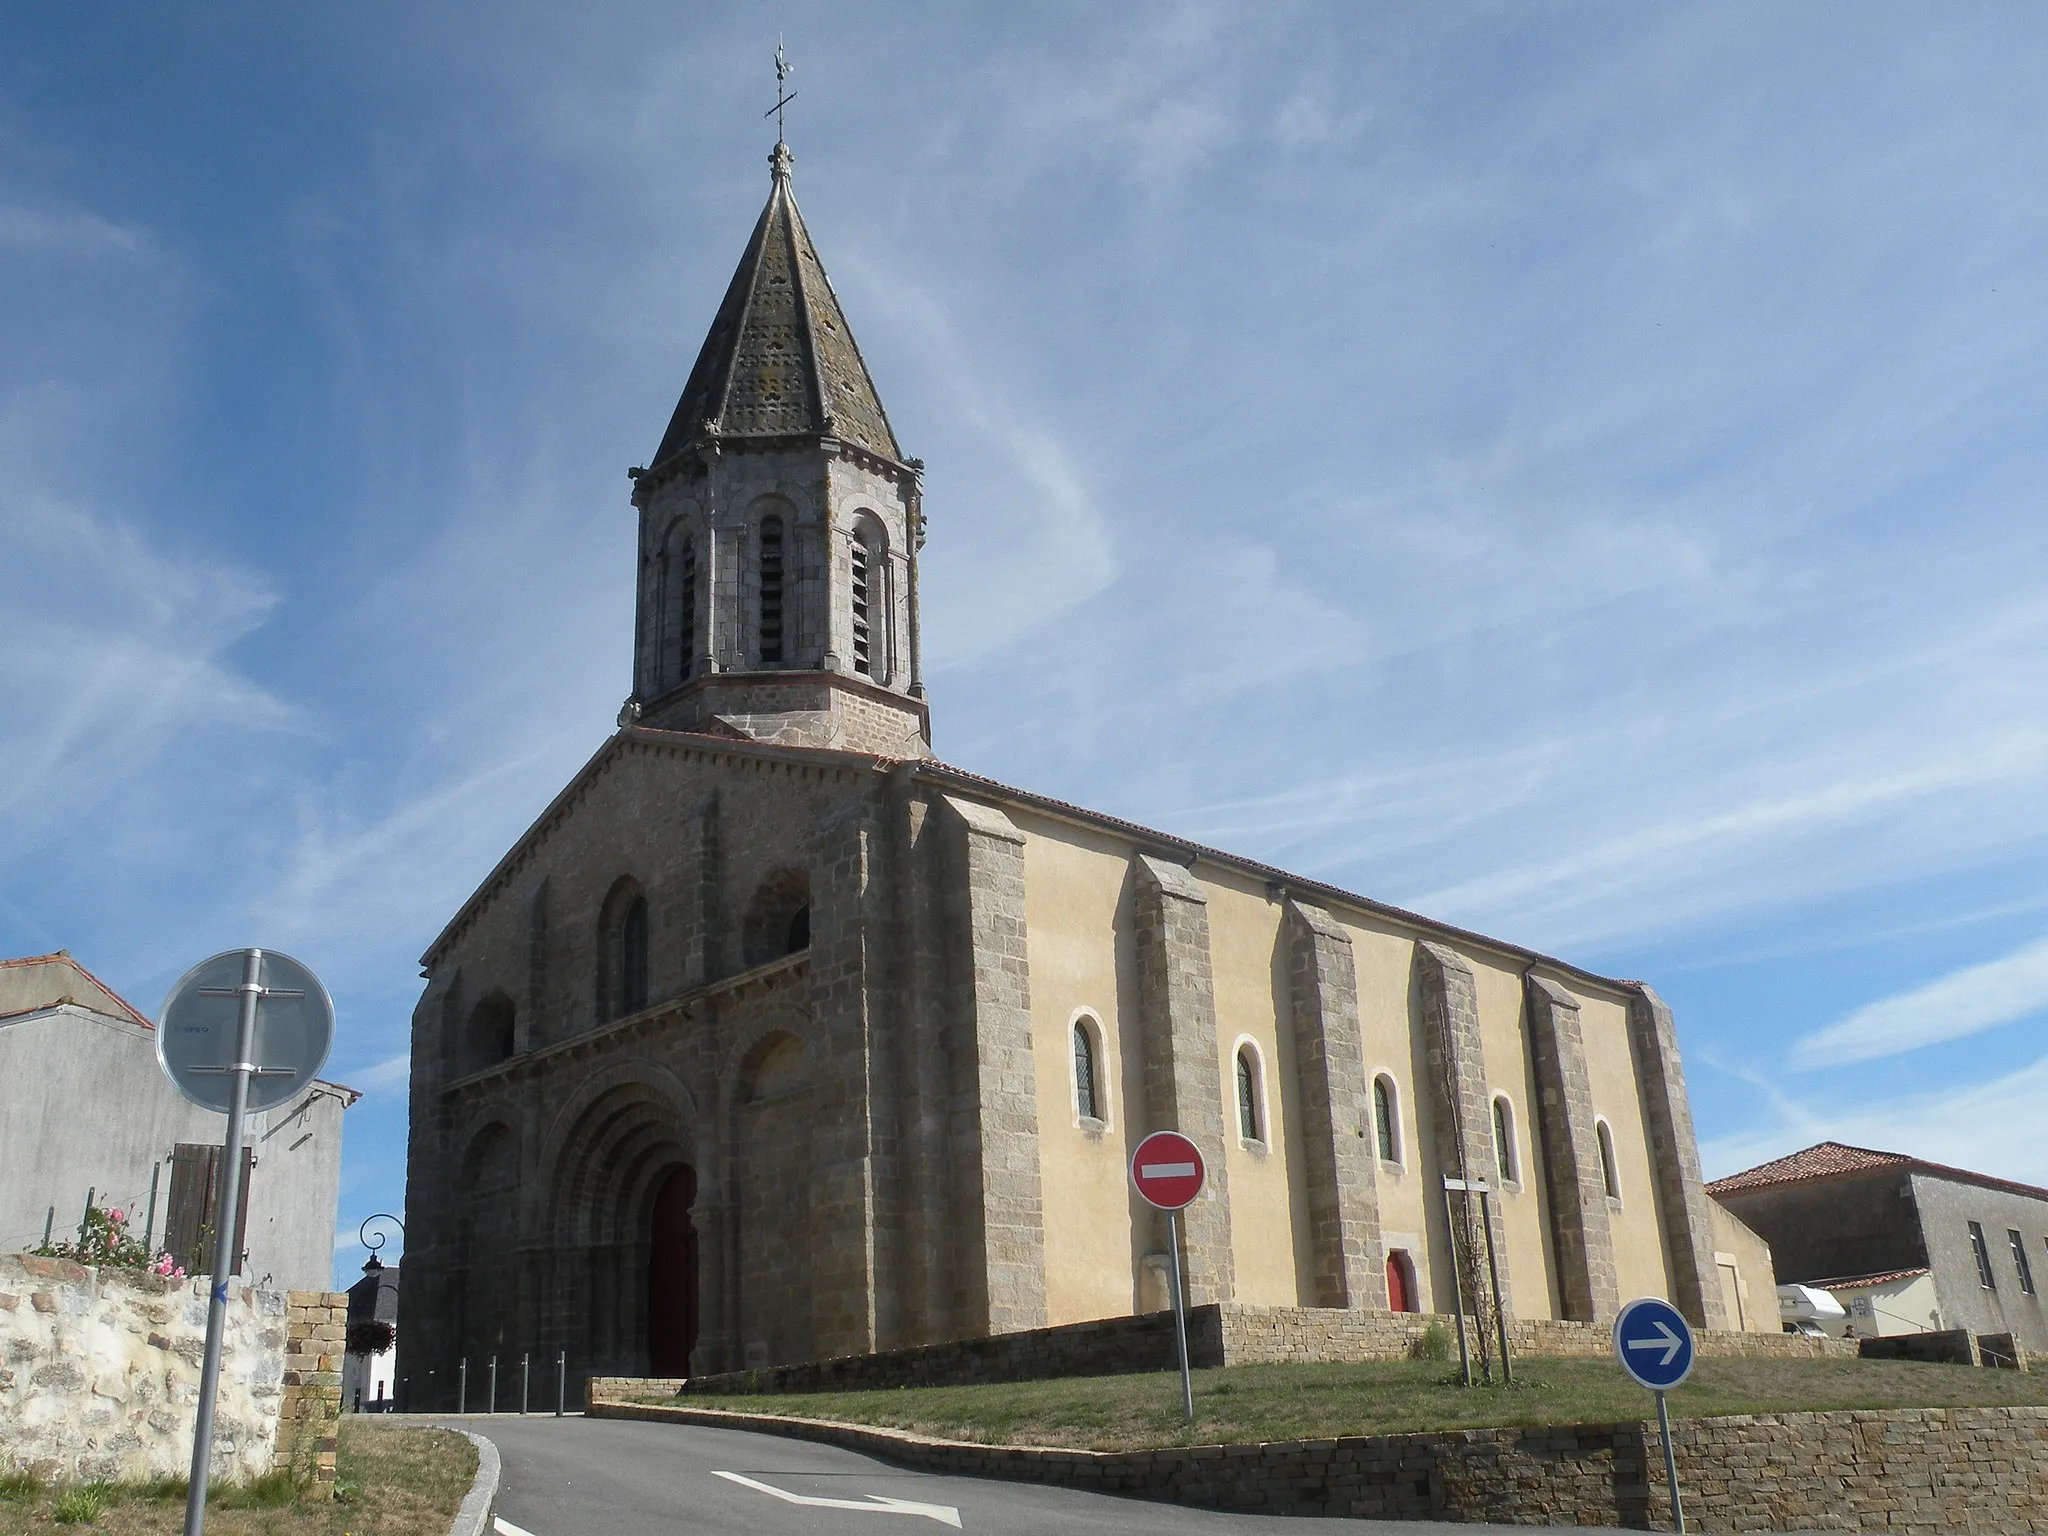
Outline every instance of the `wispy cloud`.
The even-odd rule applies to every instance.
[[[1791,1054],[1794,1069],[1813,1069],[1889,1057],[1927,1045],[1976,1034],[2048,1009],[2048,938],[1996,960],[1966,967],[1928,983],[1863,1006],[1836,1023],[1799,1039]]]
[[[1985,1081],[1936,1088],[1924,1093],[1861,1100],[1851,1103],[1795,1098],[1774,1087],[1768,1100],[1772,1112],[1766,1124],[1702,1140],[1702,1162],[1708,1179],[1725,1176],[1825,1139],[1902,1153],[1999,1176],[2048,1185],[2048,1120],[2038,1108],[2048,1090],[2048,1056],[2011,1072]]]

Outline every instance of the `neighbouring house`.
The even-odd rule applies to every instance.
[[[224,1116],[191,1103],[166,1078],[156,1057],[154,1024],[63,950],[0,964],[0,1251],[21,1251],[75,1236],[88,1201],[131,1212],[131,1232],[172,1253],[190,1274],[209,1270]],[[243,1171],[237,1274],[280,1290],[328,1290],[332,1276],[343,1111],[360,1096],[336,1083],[318,1081],[289,1104],[250,1117]]]
[[[621,723],[429,945],[413,1030],[403,1373],[435,1409],[454,1405],[462,1361],[567,1358],[568,1379],[742,1369],[1127,1316],[1167,1305],[1167,1222],[1131,1196],[1127,1163],[1144,1132],[1178,1128],[1205,1154],[1210,1181],[1179,1229],[1191,1300],[1368,1311],[1486,1311],[1605,1324],[1628,1296],[1668,1295],[1699,1325],[1779,1331],[1768,1252],[1705,1196],[1672,1013],[1651,988],[939,762],[932,754],[919,618],[923,464],[903,453],[794,202],[787,149],[778,144],[767,201],[653,459],[634,475],[636,642]],[[1475,1204],[1446,1212],[1444,1178],[1491,1186],[1492,1263]]]
[[[1707,1192],[1770,1243],[1778,1283],[1806,1285],[1833,1294],[1849,1314],[1837,1330],[1861,1337],[1961,1328],[1980,1334],[2010,1334],[2029,1351],[2048,1351],[2048,1316],[2038,1288],[2048,1272],[2048,1189],[1943,1165],[1904,1154],[1826,1142],[1708,1184]]]
[[[400,1265],[384,1265],[374,1252],[364,1266],[363,1276],[348,1289],[348,1328],[342,1372],[342,1402],[344,1411],[392,1411],[397,1394],[395,1376],[396,1349],[389,1345],[380,1350],[373,1347],[379,1339],[388,1338],[394,1343],[399,1309]]]

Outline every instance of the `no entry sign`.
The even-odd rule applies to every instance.
[[[1175,1131],[1157,1131],[1145,1137],[1132,1157],[1131,1179],[1140,1196],[1153,1206],[1166,1211],[1179,1211],[1196,1200],[1205,1182],[1205,1167],[1200,1152],[1188,1138]]]

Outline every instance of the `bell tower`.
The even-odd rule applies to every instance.
[[[790,151],[779,141],[773,154],[771,191],[651,464],[631,471],[639,528],[634,688],[621,720],[787,745],[840,748],[899,758],[929,756],[929,724],[922,678],[917,604],[918,550],[923,541],[920,461],[904,457],[790,191]]]

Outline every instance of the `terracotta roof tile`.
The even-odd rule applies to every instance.
[[[1828,1141],[1706,1184],[1706,1192],[1720,1199],[1769,1188],[1860,1177],[1883,1169],[1920,1173],[2048,1201],[2048,1189],[1941,1164],[1907,1155]]]
[[[1869,1274],[1798,1282],[1807,1288],[1831,1291],[1873,1287],[1927,1275],[1931,1272],[1925,1267],[1876,1272]]]

